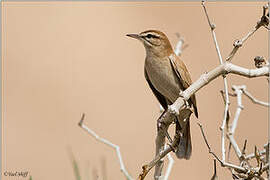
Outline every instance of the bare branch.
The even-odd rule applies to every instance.
[[[179,143],[180,137],[178,134],[176,134],[173,141],[173,144],[172,144],[164,149],[164,150],[159,152],[153,160],[149,163],[143,166],[142,169],[143,169],[141,174],[140,174],[138,178],[139,180],[143,180],[151,169],[158,163],[159,163],[159,161],[169,153],[172,151],[173,151],[173,149],[177,147],[178,143]],[[161,176],[159,175],[156,177],[158,178]],[[157,172],[156,170],[155,174]]]
[[[83,113],[80,121],[78,125],[83,129],[89,134],[95,138],[96,140],[101,142],[115,149],[120,165],[120,169],[122,173],[123,173],[127,180],[133,180],[133,179],[129,174],[125,168],[122,158],[120,150],[120,147],[103,138],[99,137],[95,132],[90,129],[85,125],[83,124],[85,116],[85,114]]]
[[[216,168],[216,159],[214,159],[214,173],[211,179],[212,180],[218,180],[218,178]]]
[[[205,14],[207,18],[208,23],[211,29],[212,32],[215,28],[215,25],[211,23],[210,19],[205,6],[204,3],[205,5],[205,1],[203,0],[201,4],[202,4]]]
[[[225,95],[224,97],[225,92],[222,90],[220,90],[220,92],[222,96],[224,103],[225,101]],[[236,94],[232,93],[229,92],[228,95],[232,97],[236,97]]]
[[[234,119],[230,130],[230,134],[233,135],[234,135],[235,130],[237,125],[240,114],[243,109],[242,100],[242,90],[240,90],[244,87],[242,86],[233,86],[232,88],[235,92],[235,93],[237,96],[237,108],[236,110]]]
[[[263,14],[260,20],[253,29],[249,32],[248,33],[248,34],[241,39],[240,40],[236,40],[233,45],[234,47],[230,54],[229,55],[226,59],[226,61],[231,61],[234,56],[238,50],[244,43],[246,41],[261,27],[267,27],[269,23],[269,19],[266,15],[266,6],[264,6],[263,9]]]
[[[247,96],[253,103],[261,105],[267,107],[269,107],[269,103],[267,102],[265,102],[258,100],[249,93],[246,89],[247,88],[243,88],[242,90],[243,94]]]
[[[225,62],[225,63],[219,66],[207,73],[202,74],[199,79],[189,86],[186,90],[182,92],[182,97],[179,97],[168,109],[164,116],[168,116],[168,114],[179,114],[179,109],[180,109],[185,105],[184,100],[188,100],[191,96],[192,95],[212,81],[218,77],[225,74],[231,74],[229,73],[235,74],[246,77],[251,78],[264,76],[268,76],[269,74],[269,67],[265,67],[258,69],[248,69],[232,64],[228,62]]]
[[[231,113],[229,109],[228,108],[226,119],[226,126],[227,130],[229,127],[228,126],[229,120],[231,116]],[[220,92],[222,96],[223,101],[226,107],[226,104],[229,104],[227,103],[226,102],[225,91],[221,90],[220,91]],[[237,96],[235,94],[231,93],[228,92],[228,96],[233,96],[231,97]],[[230,147],[232,146],[229,146],[229,150],[228,151],[230,151]],[[229,152],[228,153],[229,156]]]
[[[174,162],[174,161],[170,153],[168,153],[167,156],[169,162],[168,165],[167,169],[164,176],[163,180],[168,180],[169,178],[169,176],[171,172]]]
[[[227,123],[229,119],[229,103],[230,105],[228,90],[228,85],[227,80],[225,75],[223,75],[223,79],[225,95],[225,104],[224,115],[223,122],[221,127],[222,135],[221,133],[222,137],[221,143],[222,149],[222,160],[225,161],[226,154],[225,145],[225,131],[224,133],[225,126]],[[202,5],[210,27],[211,31],[215,46],[218,56],[220,64],[222,65],[223,63],[223,61],[219,47],[216,37],[215,31],[214,30],[216,26],[212,23],[211,22],[205,6],[204,3],[204,1],[202,1]]]
[[[220,162],[222,166],[232,169],[237,173],[232,172],[233,177],[238,178],[250,179],[255,178],[259,179],[263,179],[265,178],[261,176],[263,172],[267,171],[267,176],[269,176],[268,173],[269,175],[268,167],[269,169],[268,161],[264,161],[265,157],[261,156],[266,153],[266,148],[262,151],[259,151],[255,145],[255,149],[254,153],[249,155],[245,156],[245,152],[246,146],[247,141],[245,141],[244,146],[242,151],[241,152],[234,138],[234,135],[240,114],[243,109],[242,100],[243,89],[247,89],[246,88],[245,86],[233,86],[232,90],[233,89],[237,97],[237,108],[235,114],[234,119],[227,135],[227,136],[230,141],[230,143],[235,151],[236,154],[240,161],[240,166],[228,163],[224,161],[221,161],[218,157],[211,149],[204,132],[202,126],[198,123],[200,127],[204,140],[210,153]],[[257,167],[254,168],[249,165],[248,160],[253,159],[251,158],[256,158],[257,162]]]
[[[211,149],[209,144],[205,135],[201,124],[199,123],[197,123],[199,126],[205,142],[208,148],[210,154],[212,154],[215,158],[217,160],[220,162],[221,166],[231,168],[237,171],[241,172],[245,172],[248,171],[244,168],[239,166],[224,162],[221,160],[220,159]]]
[[[205,135],[202,125],[199,123],[197,123],[200,128],[202,134],[204,139],[205,143],[207,146],[209,153],[213,155],[215,158],[216,159],[220,162],[223,167],[223,163],[213,151],[212,151],[210,146]]]
[[[85,118],[85,114],[83,113],[80,121],[78,124],[78,125],[97,140],[115,149],[117,154],[118,159],[120,164],[120,169],[121,171],[125,176],[127,180],[133,180],[133,179],[129,174],[125,168],[122,158],[120,150],[120,147],[103,138],[99,137],[95,132],[90,129],[83,123]],[[159,156],[149,163],[148,167],[149,168],[144,170],[145,176],[150,170],[151,168],[155,166],[155,163],[159,162],[161,159],[167,155],[169,162],[165,175],[163,180],[168,180],[169,174],[170,176],[171,171],[174,161],[169,152],[173,150],[171,149],[178,144],[179,138],[178,136],[175,136],[174,141],[172,145],[165,148],[164,151],[159,153]],[[148,172],[146,174],[146,172],[148,169]]]
[[[256,158],[258,162],[259,155],[260,157],[261,155],[259,152],[256,156],[256,153],[251,156],[250,156],[244,157],[244,154],[246,146],[246,140],[245,143],[243,150],[241,152],[234,138],[234,135],[236,127],[238,123],[238,121],[240,114],[244,107],[243,108],[242,101],[242,94],[246,94],[244,93],[246,90],[246,86],[242,85],[244,86],[233,86],[232,88],[237,96],[237,107],[232,125],[229,132],[228,137],[234,149],[236,154],[240,161],[244,159],[243,158],[246,160],[249,160],[250,158],[251,157],[257,157]],[[251,96],[249,93],[247,96]],[[257,150],[254,151],[257,152]],[[257,163],[260,164],[260,162]],[[254,101],[254,98],[253,99]]]
[[[245,159],[248,160],[255,158],[255,154],[254,153],[250,153],[252,154],[246,155]],[[264,155],[267,153],[265,152],[267,151],[263,150],[259,152],[260,155]]]

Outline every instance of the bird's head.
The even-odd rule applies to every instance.
[[[161,56],[165,56],[170,55],[173,51],[172,47],[167,37],[163,32],[156,30],[148,30],[137,34],[127,34],[127,36],[140,40],[144,45],[147,53],[148,54]]]

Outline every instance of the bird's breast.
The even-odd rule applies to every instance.
[[[176,76],[175,75],[171,66],[169,58],[165,57],[166,58],[158,58],[146,57],[145,64],[145,68],[151,82],[156,89],[157,90],[164,96],[172,102],[174,102],[179,96],[180,89],[179,87],[179,83]]]

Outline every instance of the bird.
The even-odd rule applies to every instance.
[[[148,30],[142,32],[138,34],[127,34],[127,36],[138,40],[143,43],[146,51],[146,56],[144,66],[144,72],[145,78],[147,82],[153,93],[163,108],[167,110],[169,105],[176,101],[183,91],[189,87],[192,83],[191,76],[187,69],[187,68],[183,61],[174,52],[171,44],[167,36],[162,32],[158,30]],[[176,116],[175,125],[176,123],[176,133],[180,133],[180,142],[175,152],[177,158],[182,159],[190,159],[192,152],[192,147],[190,129],[190,123],[189,118],[184,122],[180,120],[180,116]],[[194,114],[198,119],[198,114],[196,98],[194,93],[187,102],[188,105],[193,107]]]

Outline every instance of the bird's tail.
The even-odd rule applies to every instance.
[[[191,134],[190,133],[190,122],[188,117],[181,127],[180,124],[177,120],[176,123],[176,133],[180,133],[180,140],[179,144],[175,153],[176,153],[177,158],[181,159],[183,158],[188,160],[189,159],[190,159],[192,152]]]

